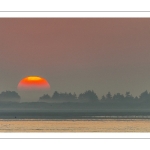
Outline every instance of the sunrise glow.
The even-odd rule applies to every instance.
[[[24,78],[19,82],[18,87],[18,89],[21,90],[38,90],[49,89],[50,87],[50,85],[47,80],[41,77],[37,76],[29,76]]]

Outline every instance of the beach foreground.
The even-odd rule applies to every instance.
[[[150,120],[148,119],[119,119],[113,120],[115,119],[102,120],[104,119],[96,120],[92,120],[84,119],[86,120],[81,119],[83,120],[0,120],[0,132],[150,132]]]

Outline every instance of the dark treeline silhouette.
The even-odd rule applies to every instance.
[[[117,93],[113,95],[109,92],[105,95],[104,95],[99,99],[96,93],[92,90],[88,90],[83,93],[80,93],[78,97],[75,93],[60,93],[56,91],[54,92],[52,96],[45,94],[39,98],[39,102],[60,102],[58,103],[67,102],[93,102],[91,103],[98,102],[108,102],[106,103],[113,102],[146,102],[150,102],[150,94],[147,90],[141,93],[138,97],[136,95],[134,98],[130,92],[126,92],[125,95],[121,94],[122,93]],[[0,93],[0,102],[19,102],[21,98],[18,94],[17,92],[13,91],[4,91]]]
[[[103,101],[115,101],[122,102],[120,101],[128,102],[132,101],[131,102],[135,101],[133,102],[140,101],[148,101],[149,100],[150,102],[150,92],[149,94],[147,90],[143,92],[142,92],[139,97],[135,96],[134,98],[130,92],[126,92],[125,95],[119,93],[112,95],[109,91],[105,96],[104,94],[100,100]]]
[[[130,100],[128,101],[134,100],[138,100],[138,98],[137,97],[133,97],[130,93],[131,92],[127,92],[126,91],[125,96],[122,94],[118,93],[113,95],[109,92],[107,94],[102,96],[101,100],[104,101],[126,101]]]
[[[17,93],[14,91],[5,91],[4,93],[4,91],[0,93],[0,102],[19,102],[21,98],[18,94],[19,93]]]
[[[74,94],[68,93],[59,93],[56,91],[55,91],[52,96],[51,98],[48,94],[44,94],[42,97],[41,96],[39,100],[44,102],[45,100],[45,102],[54,101],[58,102],[69,101],[73,101],[77,100],[77,97],[75,93]]]
[[[82,93],[77,97],[78,96],[74,93],[75,94],[69,93],[58,93],[56,90],[53,94],[51,98],[48,94],[44,94],[41,98],[40,96],[39,100],[45,102],[43,101],[48,102],[52,101],[57,102],[65,102],[63,101],[70,102],[98,102],[98,97],[94,91],[89,91],[91,90],[87,91],[83,93]]]
[[[80,94],[78,98],[78,100],[80,100],[86,102],[98,102],[98,97],[95,92],[94,94],[94,91],[89,91],[91,90],[87,91],[83,93]]]
[[[14,91],[10,91],[2,92],[0,95],[0,118],[10,118],[8,117],[14,118],[15,116],[22,118],[58,118],[73,118],[77,117],[81,118],[85,116],[86,119],[90,116],[118,116],[122,115],[127,116],[131,116],[135,115],[142,116],[142,115],[146,116],[150,116],[150,93],[147,91],[142,92],[138,97],[136,95],[135,97],[129,92],[124,93],[126,94],[117,93],[113,95],[109,92],[105,95],[103,95],[100,100],[95,92],[91,90],[88,90],[78,95],[78,96],[74,93],[60,93],[56,91],[54,92],[52,96],[45,94],[39,98],[39,101],[23,101],[19,101],[22,103],[18,103],[17,99],[18,100],[20,100],[20,96],[15,92]],[[5,101],[7,103],[2,103]]]
[[[95,92],[90,90],[86,91],[86,92],[79,94],[78,98],[77,96],[74,92],[74,94],[68,93],[60,93],[56,91],[53,93],[52,97],[47,94],[45,94],[39,98],[39,101],[44,102],[61,102],[65,101],[72,102],[133,102],[146,101],[150,101],[150,94],[147,90],[143,92],[138,96],[140,97],[135,96],[134,98],[130,92],[126,92],[125,95],[121,94],[122,93],[117,93],[113,95],[109,92],[105,95],[103,95],[101,99],[99,99]]]

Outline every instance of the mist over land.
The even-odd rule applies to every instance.
[[[139,96],[133,97],[131,93],[127,91],[125,95],[118,93],[113,95],[109,92],[105,95],[100,98],[98,98],[97,94],[93,91],[88,90],[83,93],[79,94],[78,96],[74,93],[60,93],[56,91],[54,92],[52,96],[45,94],[38,98],[36,102],[22,102],[20,97],[17,92],[13,91],[9,91],[3,92],[0,95],[0,118],[9,118],[7,119],[14,118],[18,118],[22,119],[27,118],[36,119],[34,118],[40,119],[38,118],[48,119],[67,118],[65,119],[78,118],[84,118],[96,116],[98,117],[101,116],[149,116],[150,114],[150,93],[147,91],[142,92]]]

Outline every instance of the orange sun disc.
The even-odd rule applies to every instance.
[[[18,87],[18,89],[21,90],[38,90],[49,89],[50,87],[50,86],[47,80],[41,77],[37,76],[29,76],[24,78],[19,82]]]

